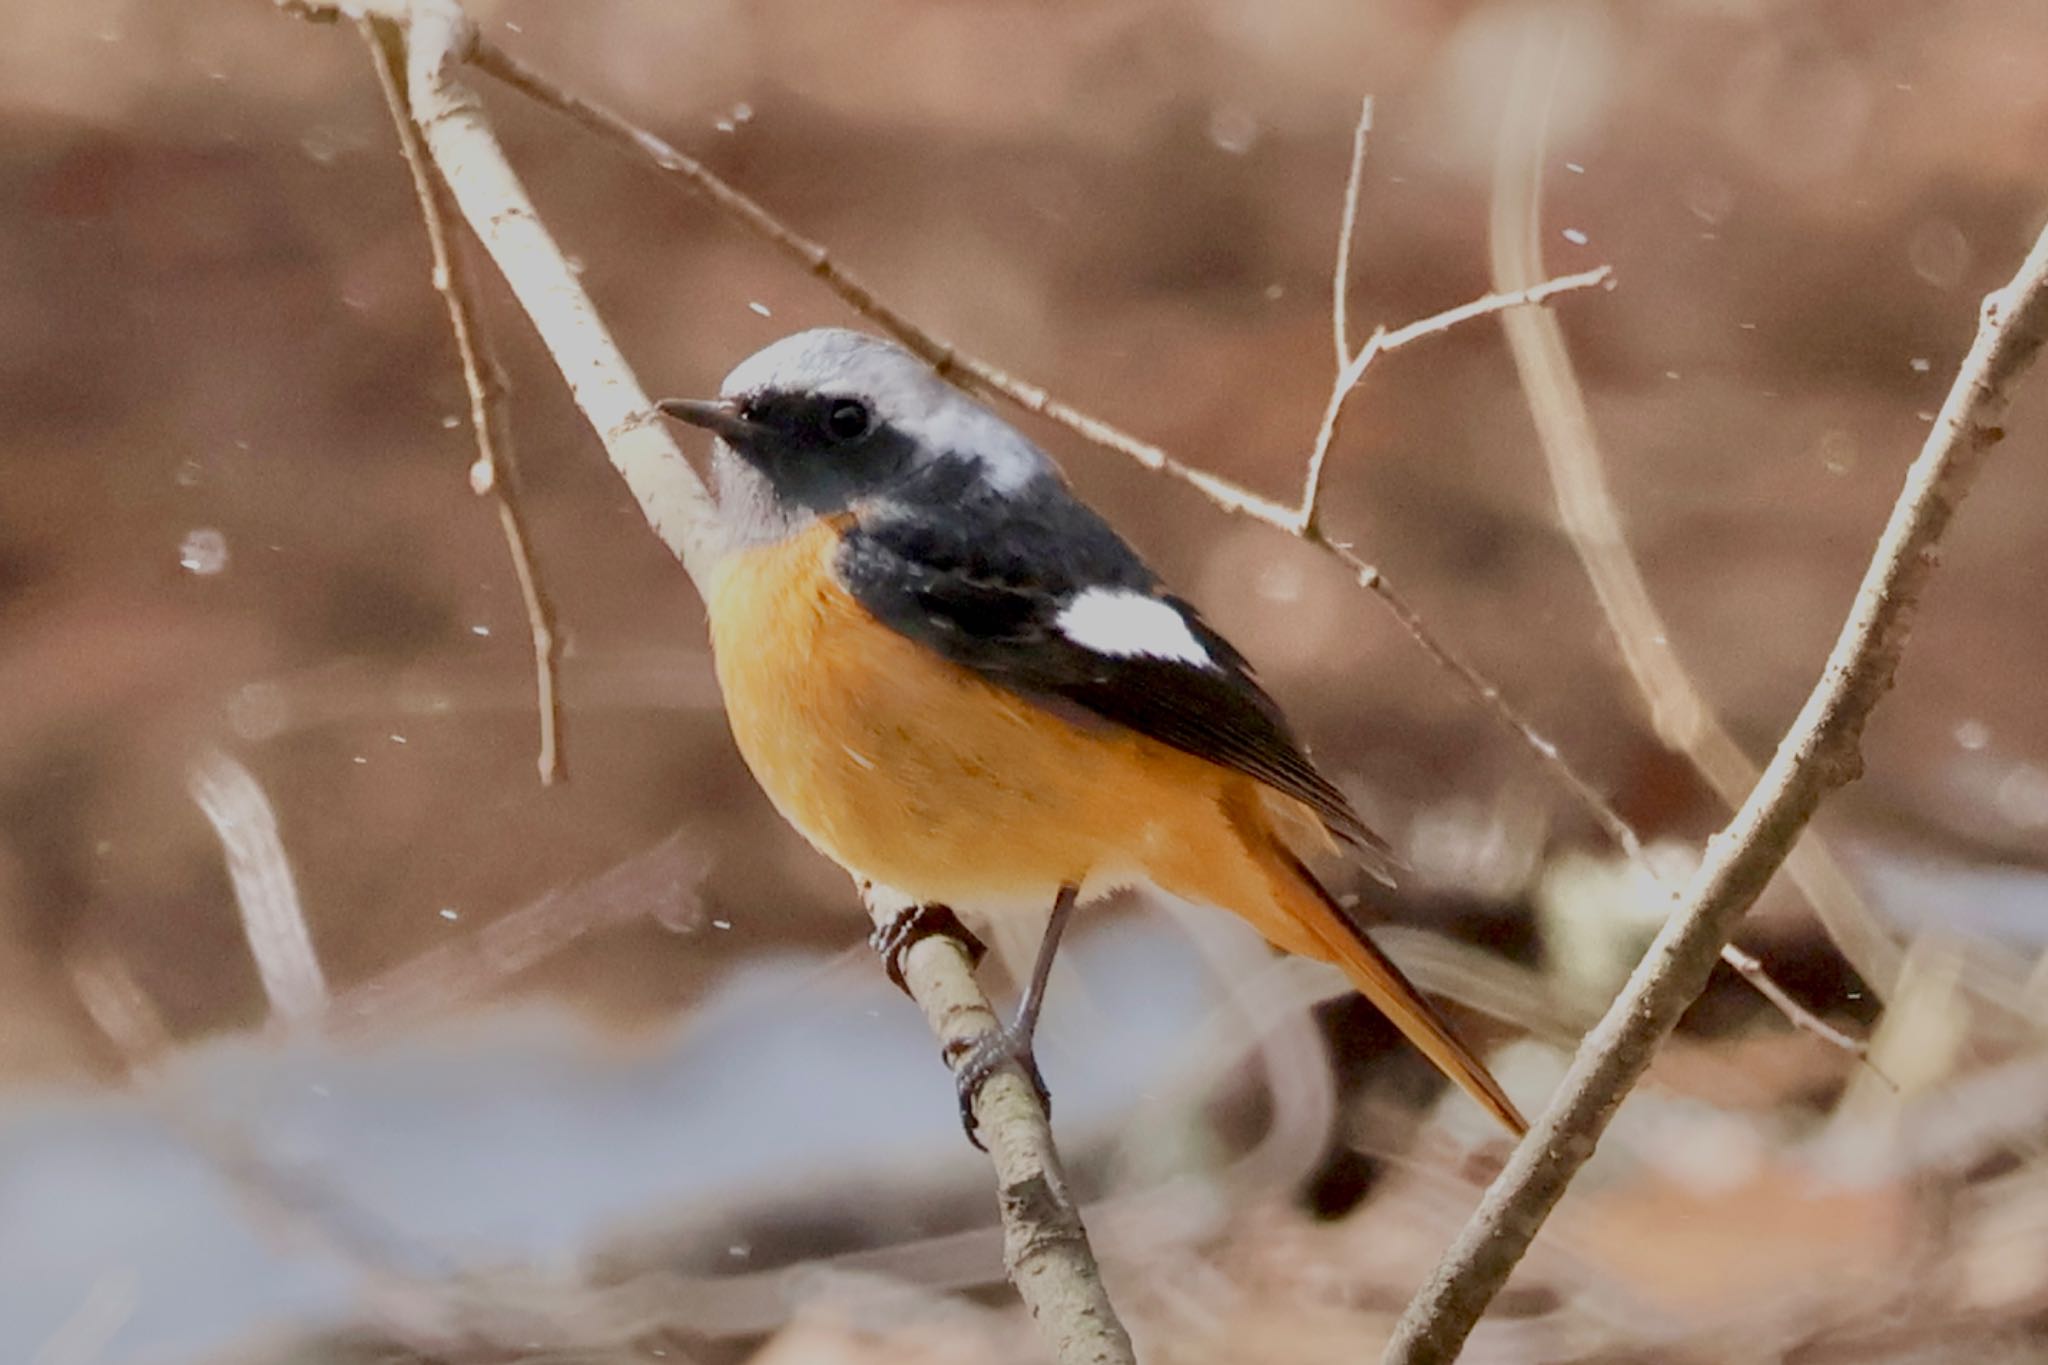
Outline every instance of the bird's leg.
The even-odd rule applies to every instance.
[[[904,957],[912,947],[927,937],[942,936],[954,939],[967,953],[971,967],[978,967],[987,950],[986,944],[960,921],[953,910],[942,904],[910,905],[892,915],[886,924],[878,926],[869,935],[869,945],[880,956],[889,979],[906,993],[910,993],[903,972]]]
[[[1013,1021],[980,1036],[967,1046],[955,1067],[956,1084],[962,1122],[970,1141],[978,1148],[983,1145],[977,1135],[974,1105],[982,1086],[1004,1063],[1015,1062],[1024,1072],[1049,1116],[1051,1107],[1050,1096],[1033,1054],[1033,1041],[1053,963],[1062,935],[1078,899],[1078,886],[1063,884],[1057,895],[1038,950],[1030,978]]]

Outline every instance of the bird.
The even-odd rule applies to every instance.
[[[1050,914],[1015,1019],[985,1035],[955,1067],[962,1121],[977,1146],[974,1106],[982,1083],[1006,1062],[1016,1062],[1048,1100],[1031,1047],[1052,962],[1075,907],[1138,882],[1239,915],[1279,950],[1335,964],[1425,1057],[1518,1138],[1527,1122],[1489,1070],[1310,869],[1309,859],[1342,851],[1385,880],[1392,853],[1312,760],[1245,657],[1167,586],[1101,515],[1079,498],[1054,460],[1008,423],[902,346],[858,331],[826,327],[785,336],[740,362],[713,399],[662,399],[659,411],[709,432],[717,546],[703,587],[716,672],[735,745],[778,813],[880,903],[901,906],[886,959],[901,985],[899,952],[919,935],[1012,915]]]

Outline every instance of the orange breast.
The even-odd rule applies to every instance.
[[[831,576],[837,535],[824,524],[782,545],[735,555],[713,576],[710,610],[718,673],[735,739],[754,774],[781,813],[819,849],[854,874],[921,900],[981,911],[1046,907],[1062,882],[1099,890],[1144,878],[1244,913],[1271,898],[1267,876],[1246,860],[1220,802],[1226,790],[1251,784],[1227,771],[1118,727],[1072,722],[995,686],[877,623]]]

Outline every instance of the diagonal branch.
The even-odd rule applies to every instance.
[[[198,757],[187,775],[187,789],[220,840],[240,922],[273,1016],[295,1028],[316,1022],[328,1008],[330,993],[281,836],[275,807],[252,773],[227,753],[211,748]]]
[[[1010,1278],[1060,1365],[1136,1365],[1132,1344],[1108,1296],[1056,1146],[1047,1112],[1021,1068],[1013,1062],[996,1070],[978,1092],[975,1104],[976,1134],[986,1146],[996,1172],[1004,1235],[1004,1262]],[[1000,1022],[974,977],[972,956],[958,939],[934,933],[915,942],[901,956],[903,982],[941,1042],[943,1055],[957,1068],[981,1038],[997,1029]],[[870,895],[869,909],[878,931],[886,928],[902,907]]]
[[[1703,986],[1722,945],[1789,852],[1822,799],[1861,773],[1860,736],[1871,710],[1891,684],[1920,594],[1938,559],[1939,543],[1984,456],[2004,435],[2000,425],[2012,388],[2048,340],[2048,229],[2044,229],[2011,284],[1987,298],[1974,343],[1902,489],[1820,679],[1753,790],[1721,834],[1712,840],[1680,903],[1599,1025],[1587,1035],[1553,1102],[1515,1152],[1440,1265],[1398,1323],[1384,1359],[1392,1365],[1451,1361],[1595,1146],[1617,1107],[1646,1070],[1658,1045]]]
[[[540,218],[483,115],[477,95],[456,77],[457,68],[477,47],[476,33],[456,0],[415,0],[409,11],[407,88],[414,118],[436,166],[461,211],[533,323],[578,404],[638,502],[651,528],[701,586],[717,551],[717,522],[709,494],[665,429],[584,289]]]

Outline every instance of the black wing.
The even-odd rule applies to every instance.
[[[1183,601],[1166,593],[1157,577],[1103,520],[1050,477],[999,494],[958,463],[945,460],[884,500],[858,505],[838,558],[839,574],[857,600],[883,623],[1013,692],[1041,702],[1072,705],[1188,753],[1243,773],[1313,808],[1332,833],[1363,852],[1387,856],[1387,849],[1303,752],[1275,701],[1259,686],[1246,659]],[[1194,645],[1170,656],[1097,647],[1077,641],[1062,625],[1062,613],[1089,592],[1143,596],[1176,613]]]

